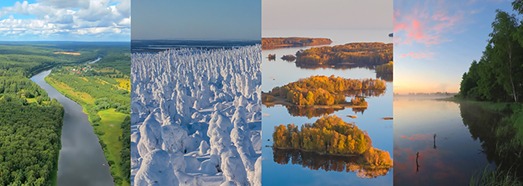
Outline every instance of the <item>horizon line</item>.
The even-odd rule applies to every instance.
[[[107,41],[94,41],[76,40],[0,40],[0,42],[94,42],[92,43],[97,42],[130,42],[130,40],[128,41],[109,40]]]

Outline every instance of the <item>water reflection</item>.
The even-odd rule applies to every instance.
[[[504,170],[509,170],[516,173],[523,180],[523,148],[517,140],[516,135],[517,130],[513,128],[512,123],[507,122],[503,117],[511,113],[499,113],[484,109],[481,107],[473,103],[464,102],[460,104],[460,110],[464,125],[468,126],[468,128],[473,138],[480,141],[482,149],[479,153],[483,153],[486,154],[488,161],[494,163]],[[510,110],[506,110],[505,112],[510,112]]]
[[[262,148],[262,185],[296,185],[305,186],[328,185],[391,185],[393,169],[389,169],[389,174],[371,179],[360,179],[356,176],[364,173],[317,170],[303,167],[300,163],[293,165],[290,158],[285,165],[279,164],[273,160],[274,156],[272,148]],[[275,87],[280,87],[292,82],[315,75],[336,76],[355,79],[361,79],[376,78],[375,70],[366,68],[333,68],[307,69],[296,67],[295,63],[286,61],[280,58],[285,55],[294,54],[299,50],[304,50],[312,47],[302,47],[298,48],[283,48],[272,50],[263,50],[262,75],[262,91],[268,92]],[[368,132],[377,148],[383,149],[392,152],[392,121],[386,121],[378,118],[392,115],[392,91],[387,91],[383,96],[365,99],[369,104],[369,109],[352,109],[357,112],[365,112],[365,116],[359,116],[350,120],[358,123],[360,127]],[[389,30],[371,31],[367,30],[363,31],[359,30],[350,31],[344,30],[306,30],[310,33],[280,30],[274,31],[272,35],[264,29],[264,35],[276,37],[301,35],[312,37],[330,37],[337,44],[344,44],[349,42],[368,41],[393,42],[388,36]],[[296,113],[281,105],[270,107],[264,104],[263,111],[265,115],[262,122],[263,146],[272,146],[272,135],[275,125],[282,123],[313,123],[317,118],[297,117]],[[343,118],[354,113],[349,108],[341,110],[337,110],[331,113]],[[322,111],[306,111],[302,109],[299,113],[305,113],[309,112],[309,116],[320,115]],[[276,54],[275,61],[269,61],[267,57],[270,54]],[[387,81],[387,89],[392,90],[392,84]]]
[[[295,63],[296,67],[303,69],[308,69],[312,70],[329,68],[332,69],[340,69],[344,70],[358,68],[363,68],[373,70],[374,68],[374,66],[363,65],[354,63],[350,63],[330,64],[313,64],[301,63],[297,62]]]
[[[431,100],[424,98],[404,97],[406,98],[395,98],[394,104],[395,112],[395,147],[394,151],[395,169],[394,182],[398,185],[467,185],[473,177],[484,171],[485,167],[489,166],[489,169],[500,168],[504,170],[509,170],[523,179],[523,148],[518,142],[514,142],[516,131],[506,118],[510,109],[500,112],[495,112],[481,107],[483,103],[469,102],[452,102]]]
[[[343,110],[350,107],[355,114],[361,113],[362,115],[368,107],[353,107],[349,105],[343,105],[323,106],[319,107],[313,106],[302,106],[296,105],[284,104],[285,108],[287,108],[288,113],[293,116],[304,116],[310,119],[311,118],[331,114],[337,111]],[[381,96],[385,94],[385,90],[360,90],[356,91],[349,91],[345,92],[346,99],[350,99],[350,97],[377,97]],[[280,102],[274,102],[266,101],[266,99],[262,99],[264,105],[268,108],[281,104]],[[263,93],[262,97],[266,95],[270,95],[270,93]]]
[[[481,142],[477,138],[471,137],[471,133],[464,122],[460,114],[460,105],[454,102],[440,101],[417,97],[403,97],[405,98],[394,97],[394,131],[395,135],[394,144],[394,173],[394,185],[468,185],[471,177],[479,172],[484,170],[485,166],[491,164],[485,154],[481,152],[482,146]]]
[[[300,165],[307,168],[314,170],[319,170],[343,172],[356,172],[356,175],[361,178],[375,178],[379,176],[384,176],[389,172],[390,168],[372,168],[368,166],[363,165],[358,162],[363,162],[363,156],[354,156],[348,157],[344,156],[322,155],[312,152],[306,152],[298,150],[287,150],[277,149],[273,148],[273,159],[276,163],[284,165],[289,163]]]
[[[286,105],[285,107],[290,115],[295,116],[299,116],[306,117],[310,119],[314,117],[319,117],[325,115],[329,115],[335,112],[346,109],[343,107],[329,107],[321,108],[305,106],[294,106]],[[365,107],[351,107],[352,111],[356,114],[361,113],[362,115],[367,108]],[[271,108],[275,106],[273,105],[271,106],[267,106],[267,108]]]
[[[388,82],[392,82],[393,80],[393,74],[387,73],[376,73],[376,78],[378,78],[384,80]]]

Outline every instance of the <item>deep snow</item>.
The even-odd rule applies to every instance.
[[[132,53],[132,60],[131,167],[131,182],[136,185],[261,185],[261,70],[261,45],[256,45],[230,49],[214,49],[210,50],[192,49],[172,49],[157,53]]]

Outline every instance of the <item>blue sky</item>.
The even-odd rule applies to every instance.
[[[134,17],[132,20],[132,32],[131,36],[133,40],[156,39],[189,40],[260,40],[261,36],[261,0],[157,0],[153,1],[137,0],[132,0],[132,10]]]
[[[2,0],[0,3],[0,40],[5,41],[130,41],[130,0],[30,0],[26,1]]]
[[[439,91],[458,92],[462,74],[467,71],[473,60],[479,60],[487,43],[489,33],[492,31],[491,24],[494,20],[496,9],[512,12],[511,1],[505,0],[465,0],[461,1],[447,0],[436,1],[432,0],[415,1],[409,0],[394,0],[394,7],[394,59],[395,63],[394,80],[394,91],[398,93],[421,92],[434,92]]]

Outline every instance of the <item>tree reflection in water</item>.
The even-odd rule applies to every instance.
[[[460,105],[460,110],[464,125],[467,126],[473,139],[481,141],[482,150],[486,155],[489,162],[494,162],[502,170],[506,170],[511,172],[515,172],[518,177],[523,181],[523,147],[516,137],[517,130],[515,129],[508,119],[512,113],[511,109],[509,109],[509,105],[499,113],[488,110],[483,108],[479,105],[467,102],[462,102]]]
[[[393,74],[381,73],[376,73],[376,78],[379,78],[384,80],[388,82],[392,82],[393,80]]]
[[[343,110],[346,108],[342,107],[336,107],[320,108],[304,106],[292,106],[286,105],[288,106],[285,106],[290,115],[295,116],[305,116],[310,119],[310,118],[323,116],[324,115],[329,115],[337,111]],[[368,107],[351,107],[352,111],[356,114],[361,113],[362,115],[367,108]]]
[[[308,118],[319,117],[325,115],[329,115],[337,111],[343,110],[346,108],[343,106],[323,106],[321,107],[311,106],[286,105],[285,106],[290,115],[295,116],[305,116]],[[386,92],[383,90],[368,90],[362,91],[348,91],[344,93],[348,97],[377,97],[381,96]],[[363,114],[367,107],[351,107],[352,111],[356,114],[360,113]],[[268,104],[264,103],[269,109],[275,104]]]
[[[362,156],[345,156],[325,155],[321,155],[317,153],[313,152],[306,152],[298,150],[285,150],[273,148],[273,159],[276,163],[284,165],[289,163],[301,165],[304,167],[314,170],[319,170],[343,172],[356,172],[356,175],[361,178],[375,178],[379,176],[384,176],[389,172],[389,168],[374,168],[370,166],[365,165],[360,162],[365,162],[364,157]]]

